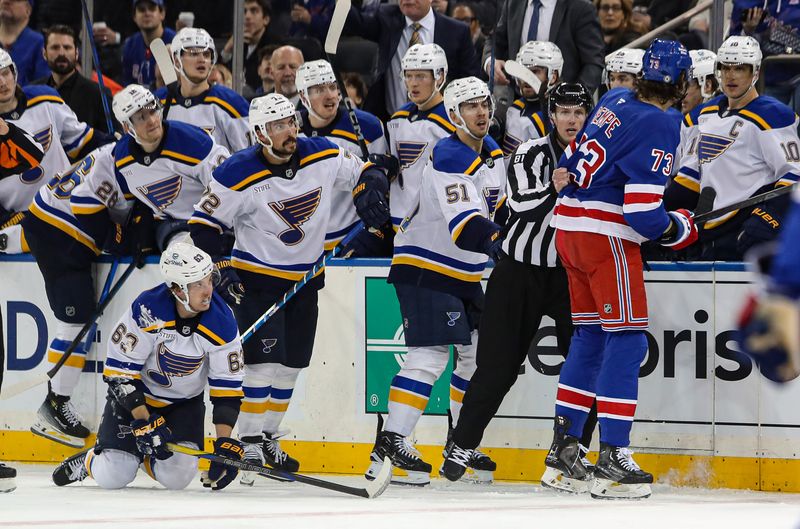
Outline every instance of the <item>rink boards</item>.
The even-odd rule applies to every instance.
[[[639,401],[632,439],[639,463],[667,483],[787,491],[800,491],[800,381],[780,388],[759,376],[748,362],[734,359],[734,330],[738,309],[749,288],[750,275],[738,264],[691,263],[655,265],[646,276],[651,325],[648,337],[650,349],[642,366]],[[326,272],[326,288],[320,293],[320,315],[312,365],[300,377],[284,426],[292,431],[283,440],[283,448],[301,461],[304,472],[359,473],[365,471],[376,425],[376,412],[385,409],[388,382],[404,358],[402,330],[392,289],[384,283],[389,261],[336,261]],[[552,417],[558,371],[563,359],[556,349],[551,321],[545,321],[514,386],[487,431],[482,445],[498,463],[496,478],[537,481],[543,470],[543,460],[552,436]],[[4,387],[46,371],[47,331],[53,324],[37,265],[27,257],[0,259],[0,301],[6,350]],[[74,401],[91,428],[96,428],[106,391],[100,375],[107,337],[127,304],[141,291],[159,283],[158,267],[151,263],[134,273],[99,322],[99,342],[94,344]],[[28,432],[45,391],[43,386],[0,403],[0,460],[57,461],[69,452]],[[427,411],[413,435],[425,457],[437,470],[446,433],[447,380],[442,380],[435,390]],[[99,290],[110,264],[98,264]],[[207,433],[211,435],[210,410],[207,416]]]

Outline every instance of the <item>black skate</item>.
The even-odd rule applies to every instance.
[[[463,449],[450,440],[447,444],[444,451],[444,460],[440,469],[439,474],[451,481],[458,481],[463,477],[468,467],[473,456],[473,450],[469,449]]]
[[[396,484],[422,486],[430,484],[430,474],[432,470],[432,466],[421,459],[412,444],[400,434],[382,430],[378,435],[370,457],[371,463],[365,475],[366,479],[373,480],[377,477],[382,467],[385,456],[389,458],[393,467],[393,475],[391,483]]]
[[[650,484],[654,483],[652,474],[641,470],[632,457],[632,453],[627,447],[617,447],[601,443],[599,458],[595,467],[593,483],[591,489],[591,497],[601,499],[641,499],[649,497],[651,493]]]
[[[566,435],[570,422],[568,418],[558,415],[555,419],[554,434],[554,440],[545,461],[546,469],[541,479],[541,484],[546,487],[565,492],[574,493],[582,493],[587,491],[589,487],[589,474],[582,461],[582,454],[579,444],[578,439],[572,436]]]
[[[295,473],[299,471],[300,466],[298,460],[291,457],[285,452],[281,448],[278,440],[280,436],[275,434],[271,434],[264,432],[265,437],[263,444],[263,452],[265,464],[277,470]]]
[[[581,456],[581,460],[591,478],[593,474],[595,466],[588,458],[589,448],[579,443],[579,447]]]
[[[52,475],[52,479],[55,485],[60,486],[64,486],[84,479],[89,475],[85,465],[86,456],[90,448],[76,454],[64,460],[54,471]]]
[[[265,462],[263,448],[264,438],[261,434],[257,436],[246,436],[239,439],[242,443],[244,451],[244,456],[243,461],[251,464],[263,466]],[[256,473],[242,470],[240,473],[240,485],[253,486]]]
[[[15,469],[0,463],[0,493],[8,493],[14,491],[16,488],[16,484],[15,479],[17,474]]]
[[[30,429],[32,433],[74,448],[83,448],[85,440],[91,432],[82,424],[82,419],[73,407],[69,397],[57,395],[50,390],[47,397],[40,407],[37,413],[37,421]]]

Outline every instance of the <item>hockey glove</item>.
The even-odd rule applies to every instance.
[[[155,413],[151,413],[147,420],[138,419],[134,420],[131,424],[135,439],[137,448],[142,455],[154,457],[159,460],[169,459],[173,454],[167,447],[167,443],[172,441],[172,435],[171,430],[167,427],[165,418]]]
[[[110,254],[119,257],[129,256],[133,254],[133,242],[131,233],[123,228],[122,224],[114,223],[109,232],[103,245],[103,249]]]
[[[210,488],[213,490],[220,490],[224,488],[234,480],[238,473],[238,468],[212,461],[208,471],[201,472],[201,481],[204,487]],[[244,456],[244,451],[241,443],[237,440],[225,437],[220,437],[215,440],[213,444],[214,448],[214,454],[221,457],[238,461],[242,460]]]
[[[774,212],[768,212],[762,207],[756,207],[742,225],[742,229],[737,238],[737,250],[743,254],[753,246],[759,244],[773,240],[777,235],[780,229],[781,224],[780,220],[776,217]]]
[[[367,168],[363,173],[352,193],[356,211],[367,227],[378,229],[390,219],[388,200],[389,184],[384,174],[379,170],[372,168]]]
[[[742,351],[752,357],[765,377],[776,382],[783,383],[797,378],[800,374],[800,311],[797,301],[776,293],[770,293],[759,298],[752,296],[746,304],[740,316],[738,330],[738,340]]]
[[[667,230],[658,241],[661,245],[669,248],[675,251],[682,250],[697,241],[698,237],[698,231],[693,219],[693,214],[684,208],[679,210],[667,212],[670,218],[671,223]]]
[[[499,232],[493,232],[490,236],[485,239],[483,243],[483,247],[482,251],[492,259],[496,263],[506,256],[502,249],[503,238],[501,237]]]
[[[215,261],[215,264],[220,274],[220,280],[215,289],[220,296],[230,305],[240,305],[245,292],[244,287],[230,260],[222,258]]]
[[[397,178],[400,172],[399,159],[389,154],[369,154],[368,160],[385,171],[390,182]]]

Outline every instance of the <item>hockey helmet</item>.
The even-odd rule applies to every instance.
[[[560,79],[564,61],[561,51],[554,43],[545,41],[528,41],[519,50],[516,57],[516,61],[528,68],[539,67],[547,68],[548,88],[554,84],[551,80],[553,73],[556,73]]]
[[[648,48],[643,57],[642,74],[642,79],[652,81],[675,85],[681,84],[681,74],[685,74],[684,78],[688,78],[688,71],[691,66],[691,58],[683,45],[676,41],[655,39]]]
[[[186,27],[180,30],[173,39],[171,46],[175,68],[185,79],[186,77],[182,62],[182,53],[190,49],[199,49],[203,51],[211,50],[211,62],[213,66],[217,61],[217,55],[214,40],[206,30],[201,28]],[[209,68],[208,76],[212,70]]]
[[[752,83],[754,87],[757,80],[763,55],[758,41],[752,37],[748,36],[730,36],[721,45],[716,56],[715,71],[717,78],[722,85],[720,68],[721,64],[730,65],[750,64],[753,69],[753,79]]]
[[[460,111],[460,107],[462,103],[476,101],[483,101],[488,99],[490,108],[490,113],[489,120],[493,119],[494,111],[494,101],[486,83],[475,77],[468,77],[455,80],[448,85],[444,92],[444,104],[447,111],[456,115],[459,119],[459,123],[452,123],[457,127],[476,139],[481,139],[474,136],[469,130],[464,121]]]
[[[408,49],[401,61],[401,70],[404,72],[410,70],[432,70],[435,79],[441,71],[443,74],[442,84],[437,87],[437,91],[443,85],[448,73],[448,65],[446,55],[444,51],[438,44],[429,43],[427,44],[415,44]]]
[[[303,63],[296,71],[296,87],[301,96],[300,101],[305,106],[309,113],[320,119],[322,119],[313,109],[311,105],[308,93],[308,89],[314,86],[336,83],[336,78],[334,72],[330,63],[324,60],[315,60]]]
[[[588,90],[581,83],[559,83],[550,93],[548,99],[548,108],[550,116],[553,116],[557,107],[568,108],[583,107],[588,115],[591,111],[594,105],[592,97]]]
[[[118,122],[126,126],[128,132],[138,143],[139,139],[135,131],[131,118],[138,112],[143,109],[157,110],[160,114],[162,108],[161,104],[151,91],[143,86],[135,84],[131,84],[124,88],[113,97],[112,104],[113,113]]]
[[[694,50],[688,51],[692,60],[692,65],[689,71],[689,75],[691,79],[695,79],[698,83],[700,87],[702,97],[707,99],[713,95],[705,92],[705,82],[708,76],[714,76],[717,55],[709,50],[702,49],[698,50]]]
[[[645,51],[640,49],[632,48],[624,48],[615,51],[605,57],[605,70],[608,72],[618,72],[629,73],[637,76],[642,70],[643,58]]]
[[[161,255],[159,264],[161,274],[166,285],[171,288],[174,284],[184,293],[185,301],[173,293],[178,301],[182,304],[187,311],[195,312],[189,305],[189,285],[202,280],[211,275],[213,284],[218,283],[218,273],[211,258],[207,253],[193,245],[185,242],[176,242],[168,247]]]
[[[284,96],[280,94],[273,93],[253,99],[250,104],[248,120],[250,130],[252,137],[271,152],[272,146],[272,142],[268,134],[266,127],[268,123],[291,117],[297,119],[295,106]]]
[[[11,68],[14,77],[15,83],[18,75],[16,66],[12,58],[8,52],[0,47],[0,70],[7,67]]]

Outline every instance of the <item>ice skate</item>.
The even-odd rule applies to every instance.
[[[401,435],[393,432],[381,431],[378,435],[370,457],[371,463],[364,477],[369,480],[374,480],[382,468],[384,457],[389,457],[393,466],[393,475],[391,483],[405,485],[424,486],[430,484],[430,473],[433,467],[421,459],[417,451],[409,441]]]
[[[263,454],[265,464],[277,470],[281,470],[294,473],[299,471],[299,461],[291,457],[285,452],[281,448],[278,440],[280,436],[276,434],[265,433],[263,444]]]
[[[64,486],[75,482],[84,480],[89,475],[85,465],[86,455],[90,449],[87,449],[65,459],[54,471],[52,475],[52,480],[56,486]]]
[[[16,476],[16,471],[15,469],[0,463],[0,493],[6,493],[14,491],[16,488],[16,484],[15,480]]]
[[[245,436],[240,439],[243,445],[244,451],[244,462],[256,465],[264,466],[265,461],[263,447],[265,440],[261,434],[256,436]],[[240,480],[240,485],[253,486],[255,479],[256,473],[242,470]]]
[[[73,406],[69,397],[57,395],[48,391],[48,396],[37,411],[37,422],[29,429],[35,434],[74,448],[84,448],[85,440],[91,432],[82,424],[82,419]]]
[[[595,470],[591,490],[591,497],[601,499],[642,499],[651,496],[652,474],[642,471],[632,457],[632,453],[627,447],[616,447],[601,443],[600,454]]]
[[[582,460],[582,454],[577,438],[566,435],[569,425],[569,419],[558,415],[555,419],[553,443],[545,461],[546,469],[541,479],[541,484],[545,487],[568,493],[582,493],[587,491],[589,487],[589,474]]]

